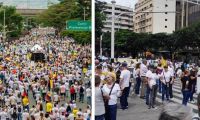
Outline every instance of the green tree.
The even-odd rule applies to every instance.
[[[92,43],[91,42],[91,32],[87,32],[83,31],[82,32],[76,31],[64,31],[60,34],[63,36],[66,36],[74,38],[74,39],[77,43],[85,45],[84,44]]]
[[[99,45],[100,41],[100,37],[102,34],[102,30],[104,26],[103,20],[104,21],[106,19],[105,14],[104,16],[103,11],[105,7],[105,2],[102,2],[98,0],[95,0],[95,48],[96,48],[95,52],[97,53],[101,52],[99,51],[100,49],[100,43]]]
[[[69,20],[83,20],[83,16],[84,16],[83,12],[83,8],[87,9],[86,10],[86,18],[88,21],[91,17],[91,1],[86,0],[88,1],[83,2],[80,0],[64,0],[57,4],[51,6],[46,10],[43,13],[39,14],[37,18],[38,18],[39,22],[43,24],[44,26],[48,26],[56,28],[60,33],[64,29],[66,25],[66,21]]]
[[[17,13],[16,14],[16,9],[15,7],[7,6],[0,6],[0,31],[3,32],[4,16],[4,9],[6,14],[5,15],[6,22],[5,20],[7,35],[7,37],[17,37],[21,34],[22,30],[22,21],[23,19],[21,15]]]

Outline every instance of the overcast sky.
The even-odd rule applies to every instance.
[[[139,0],[115,0],[117,5],[121,5],[134,8],[135,3]],[[111,3],[111,0],[101,0],[99,1],[104,1],[110,3]]]
[[[48,0],[0,0],[0,3],[3,2],[5,6],[6,5],[16,6],[18,8],[23,8],[27,9],[25,8],[40,9],[46,9],[48,4]],[[58,0],[50,0],[50,3],[58,3]]]

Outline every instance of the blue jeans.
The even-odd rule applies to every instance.
[[[116,120],[117,112],[117,104],[113,105],[108,105],[108,110],[110,118],[109,120]]]
[[[165,99],[165,97],[166,95],[166,99],[169,100],[169,87],[166,87],[168,86],[162,83],[162,101],[166,100]]]
[[[100,116],[95,116],[95,120],[104,120],[104,118],[105,120],[104,115],[98,115]]]
[[[160,79],[158,79],[158,83],[159,93],[162,93],[162,81],[161,83]]]
[[[126,109],[128,105],[128,100],[127,102],[128,98],[127,100],[129,92],[129,87],[125,87],[123,91],[122,92],[122,96],[121,94],[120,101],[121,107],[122,109]]]
[[[91,106],[91,96],[90,96],[88,97],[87,98],[87,104]]]
[[[139,94],[140,87],[141,83],[141,78],[139,77],[137,77],[136,80],[135,90],[135,94]]]
[[[188,90],[182,90],[183,98],[182,103],[183,105],[187,105],[187,103],[191,94],[192,93]]]

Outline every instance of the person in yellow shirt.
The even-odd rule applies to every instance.
[[[24,96],[22,100],[23,106],[25,110],[26,108],[29,112],[29,101],[27,96]]]
[[[51,102],[47,102],[46,107],[46,111],[47,113],[51,113],[52,112],[53,104]]]
[[[77,117],[77,113],[78,111],[77,107],[74,107],[73,111],[71,112],[73,113],[75,118]]]

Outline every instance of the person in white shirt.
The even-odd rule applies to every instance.
[[[141,66],[140,67],[140,71],[141,83],[142,81],[141,87],[140,98],[144,99],[145,97],[146,83],[147,83],[146,80],[146,74],[148,70],[147,65],[147,61],[145,60],[143,60]]]
[[[30,118],[30,116],[26,108],[25,110],[22,114],[22,120],[28,120],[26,119]]]
[[[138,95],[139,95],[140,86],[141,82],[140,71],[140,63],[138,63],[136,64],[135,77],[136,81],[135,90],[135,94]]]
[[[164,103],[165,97],[165,95],[168,102],[169,100],[169,92],[170,80],[172,76],[171,72],[168,70],[168,66],[164,66],[164,70],[161,74],[162,89],[162,100]]]
[[[121,96],[121,90],[119,84],[115,83],[115,77],[112,73],[108,73],[106,80],[107,83],[103,86],[103,94],[105,94],[109,95],[110,99],[108,101],[107,111],[106,112],[105,117],[110,120],[116,120],[117,114],[117,98]]]
[[[146,97],[146,104],[150,105],[149,106],[149,110],[151,107],[154,108],[156,95],[157,87],[156,80],[158,79],[158,75],[156,73],[156,66],[155,68],[152,64],[151,66],[150,64],[148,72],[146,74],[147,82]]]
[[[105,110],[103,97],[106,97],[104,96],[103,96],[103,92],[101,86],[100,87],[101,79],[99,75],[95,75],[95,120],[104,120],[104,118]]]
[[[90,87],[89,86],[86,90],[87,102],[87,104],[91,106],[91,100],[92,92]]]
[[[120,98],[121,109],[123,109],[123,110],[128,108],[128,99],[127,101],[128,97],[130,88],[130,75],[131,75],[129,70],[127,70],[127,63],[123,62],[125,63],[122,63],[122,69],[120,77],[120,85],[122,92],[122,94]]]

